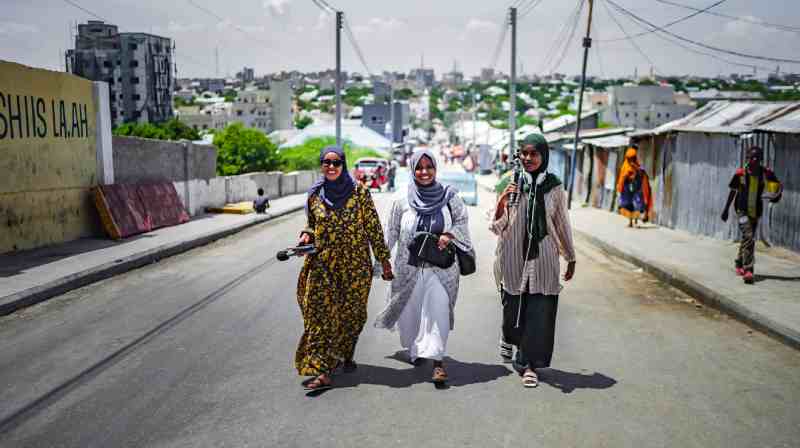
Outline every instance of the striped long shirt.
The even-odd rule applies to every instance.
[[[575,261],[575,253],[563,186],[559,185],[544,195],[547,218],[547,235],[539,244],[539,257],[525,261],[524,251],[528,201],[526,194],[520,194],[518,207],[506,207],[499,218],[492,222],[491,231],[499,236],[499,259],[503,288],[508,294],[517,295],[523,292],[531,294],[558,295],[562,288],[559,279],[559,253],[569,262]]]

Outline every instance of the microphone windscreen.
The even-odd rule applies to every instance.
[[[277,254],[277,259],[280,261],[285,261],[289,259],[289,257],[286,251],[279,251]]]

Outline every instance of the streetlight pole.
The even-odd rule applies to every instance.
[[[343,22],[343,12],[339,11],[336,11],[336,86],[335,90],[336,108],[335,129],[336,127],[336,145],[341,148],[341,126],[342,116],[341,93],[342,78],[341,73],[341,33]]]
[[[592,43],[590,35],[592,22],[593,4],[593,0],[589,0],[589,8],[586,37],[583,40],[584,53],[583,57],[582,72],[580,90],[578,101],[578,105],[574,145],[570,162],[569,190],[568,195],[568,208],[571,208],[574,185],[575,171],[578,146],[580,142],[580,133],[582,118],[582,113],[583,99],[585,88],[588,53]]]

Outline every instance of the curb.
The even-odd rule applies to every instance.
[[[796,349],[800,349],[800,331],[788,327],[749,309],[730,297],[713,290],[694,280],[687,275],[676,273],[642,257],[625,252],[588,233],[573,228],[573,232],[580,235],[596,247],[607,254],[624,260],[641,268],[661,281],[682,291],[694,297],[705,305],[725,313],[745,324],[753,328],[769,335],[783,343]],[[488,186],[477,183],[480,187],[489,192],[495,191]]]
[[[711,289],[694,280],[687,275],[673,272],[641,257],[623,251],[588,233],[572,228],[574,232],[580,235],[606,254],[620,258],[641,268],[661,281],[682,291],[694,297],[707,306],[714,308],[731,316],[743,323],[769,335],[796,349],[800,349],[800,332],[776,322],[769,318],[751,310],[729,297]]]
[[[291,207],[274,214],[268,214],[260,219],[238,224],[219,230],[210,232],[188,240],[166,244],[110,262],[84,270],[80,272],[0,298],[0,316],[7,315],[78,288],[115,276],[210,243],[234,234],[253,226],[302,210],[304,205]]]

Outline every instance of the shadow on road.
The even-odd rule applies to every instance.
[[[800,281],[800,277],[776,276],[778,275],[768,275],[754,274],[754,280],[756,283],[761,282],[766,280],[785,281]]]
[[[590,375],[578,373],[569,372],[551,368],[544,369],[537,370],[539,381],[561,390],[564,393],[570,393],[577,389],[607,389],[613,387],[618,381],[605,375],[597,372]]]
[[[404,367],[394,368],[360,363],[356,372],[349,374],[337,375],[334,380],[336,388],[355,387],[364,384],[380,385],[395,388],[407,388],[417,384],[430,383],[432,366],[430,362],[425,363],[417,367],[413,366],[407,362],[403,351],[387,357],[403,362]],[[447,357],[443,361],[449,377],[447,387],[459,387],[474,384],[490,382],[513,373],[504,365],[463,362]]]

